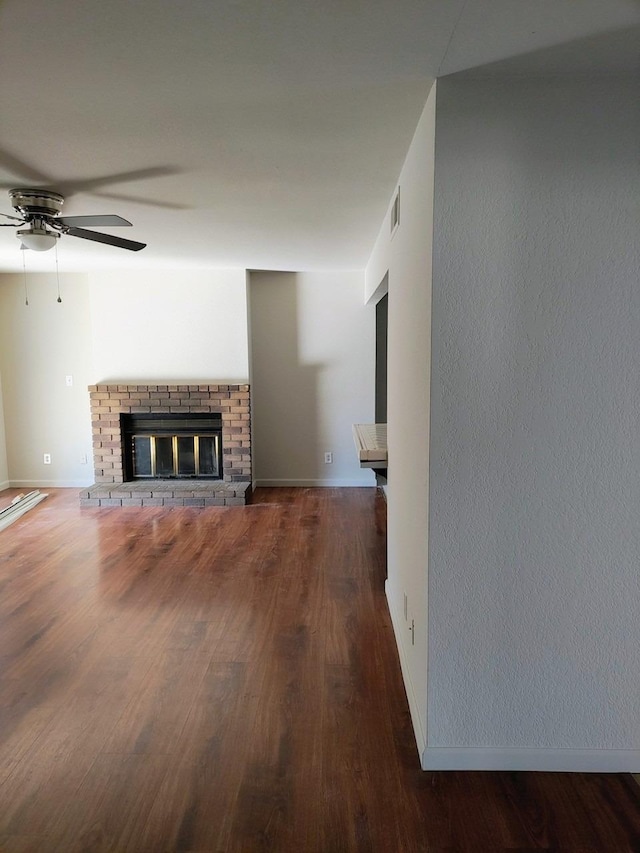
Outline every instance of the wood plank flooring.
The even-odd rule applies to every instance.
[[[640,851],[640,789],[630,775],[490,773],[422,773],[419,765],[384,596],[385,506],[373,489],[260,489],[249,508],[164,508],[80,510],[74,490],[50,490],[50,497],[0,535],[0,850],[6,853],[45,851],[148,851],[320,853],[419,853],[549,850],[588,853]],[[0,507],[17,492],[0,493]]]

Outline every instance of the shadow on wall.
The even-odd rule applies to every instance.
[[[322,485],[319,419],[319,377],[324,365],[301,362],[300,349],[301,330],[298,274],[289,272],[253,272],[250,279],[250,308],[252,359],[252,413],[255,480],[262,485]]]

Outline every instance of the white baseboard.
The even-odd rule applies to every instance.
[[[447,770],[484,771],[501,771],[587,772],[610,773],[626,772],[633,773],[640,773],[640,750],[598,750],[529,748],[451,747],[427,747],[422,752],[421,762],[423,770],[440,771]]]
[[[385,590],[400,659],[400,663],[422,770],[439,771],[500,771],[592,772],[609,773],[619,772],[640,773],[640,750],[591,749],[508,748],[478,747],[428,747],[424,731],[421,711],[411,679],[406,653],[403,644],[405,633],[401,628],[402,622],[390,592],[390,587],[387,580]]]
[[[13,488],[76,488],[80,489],[89,487],[93,484],[93,480],[12,480],[9,485]]]
[[[363,481],[351,479],[259,479],[254,481],[255,487],[347,487],[370,488],[376,488],[376,484],[368,481]]]
[[[6,490],[7,489],[11,487],[11,485],[9,481],[2,481],[4,482],[0,482],[0,491]]]
[[[385,583],[385,592],[399,655],[402,674],[408,701],[418,753],[421,758],[424,754],[426,749],[426,737],[423,727],[420,709],[411,678],[403,642],[405,631],[400,630],[400,618],[396,611],[391,594],[388,579]]]

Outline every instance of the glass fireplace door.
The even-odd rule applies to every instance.
[[[198,477],[219,478],[219,435],[149,435],[137,434],[132,437],[132,461],[134,478],[187,478]]]

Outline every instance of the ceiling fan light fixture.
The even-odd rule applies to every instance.
[[[40,252],[52,249],[56,244],[59,234],[40,228],[33,227],[23,230],[17,232],[16,235],[22,244],[22,248]]]

